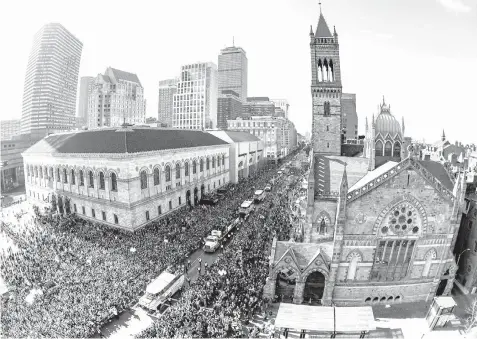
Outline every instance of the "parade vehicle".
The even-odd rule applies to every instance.
[[[217,204],[218,200],[219,200],[218,197],[212,195],[201,197],[200,204],[207,205],[213,205]]]
[[[146,287],[146,292],[139,300],[139,305],[145,309],[149,312],[155,312],[171,297],[182,288],[185,280],[184,274],[177,274],[177,275],[164,271]]]
[[[218,230],[212,230],[210,235],[205,239],[205,243],[203,248],[204,252],[213,253],[219,248],[222,242],[232,230],[236,227],[239,222],[239,219],[235,219],[231,224],[227,226],[223,232]]]
[[[254,209],[253,200],[251,199],[247,200],[245,200],[240,206],[239,210],[239,214],[242,219],[247,219],[249,215],[253,210]]]
[[[271,185],[270,184],[266,186],[265,189],[266,192],[270,192],[272,189]]]
[[[217,195],[222,196],[223,196],[227,193],[227,189],[223,188],[219,188],[218,190],[217,188]]]
[[[256,190],[254,193],[254,202],[257,204],[261,202],[265,199],[266,195],[266,192],[263,190]]]
[[[280,170],[276,173],[279,175],[281,175],[283,173],[282,170]]]

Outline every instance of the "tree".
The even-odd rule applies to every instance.
[[[474,297],[470,304],[466,310],[468,314],[469,312],[469,317],[467,318],[467,322],[466,326],[465,331],[468,332],[474,327],[477,325],[477,297]]]

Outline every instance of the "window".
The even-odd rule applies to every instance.
[[[155,186],[159,185],[160,181],[160,173],[158,168],[155,168],[153,173],[153,177],[154,185]]]
[[[390,141],[388,141],[387,143],[386,141],[384,152],[384,156],[392,156],[392,145]]]
[[[86,207],[82,206],[82,212],[85,216],[86,215],[85,208]]]
[[[145,212],[146,216],[146,220],[149,221],[150,220],[149,211],[147,211]]]
[[[329,116],[330,114],[330,102],[326,101],[325,103],[324,101],[324,116]]]
[[[161,215],[162,213],[162,209],[160,205],[158,207],[158,215]]]
[[[114,215],[114,223],[117,224],[118,224],[118,217],[115,213]]]
[[[111,174],[111,190],[113,191],[117,191],[117,177],[115,173],[113,171]]]
[[[328,144],[327,142],[327,148],[331,147],[330,146],[329,142]]]
[[[401,156],[400,151],[401,153],[401,144],[399,142],[395,142],[394,146],[393,157],[399,157]]]
[[[375,144],[375,156],[383,156],[383,145],[382,141],[378,140]]]
[[[63,181],[64,183],[68,183],[67,172],[67,170],[65,169],[63,169]]]
[[[329,131],[329,126],[327,124],[326,129],[326,131]]]
[[[89,187],[94,188],[94,184],[93,173],[92,171],[89,171]]]
[[[92,217],[95,218],[95,211],[92,207],[91,211]]]
[[[173,206],[172,208],[172,202],[170,199],[169,204],[169,210],[172,210]]]
[[[71,172],[71,183],[74,185],[76,185],[75,171],[72,169]]]
[[[212,160],[212,168],[215,168],[215,157],[213,157]]]
[[[104,173],[102,172],[99,173],[99,178],[100,182],[99,185],[101,190],[104,190],[105,188],[105,182]]]
[[[414,248],[415,240],[381,240],[376,250],[375,259],[371,273],[371,280],[377,281],[394,280],[398,280],[403,278],[406,276],[408,268]]]
[[[222,155],[222,166],[225,166],[225,155]]]
[[[200,159],[200,172],[203,172],[203,168],[204,164],[203,163],[203,159]]]
[[[148,187],[147,184],[147,174],[145,170],[144,170],[140,172],[140,179],[141,189],[146,189]]]
[[[82,170],[80,170],[79,173],[80,178],[80,182],[79,184],[80,186],[84,186],[84,175]]]
[[[186,177],[189,176],[189,166],[188,162],[186,162],[184,168],[185,166],[185,175]]]
[[[57,178],[57,180],[55,181],[60,182],[60,171],[58,167],[56,172],[57,176],[56,180]]]
[[[77,208],[76,204],[73,205],[74,210],[75,214],[77,212]]]
[[[181,203],[181,197],[179,197],[178,200],[178,204],[180,207]]]
[[[197,170],[197,164],[195,160],[194,159],[192,166],[192,173],[195,174],[196,174]]]
[[[167,165],[165,171],[166,182],[172,181],[171,180],[171,169],[169,165]]]
[[[209,170],[210,165],[210,161],[208,157],[206,160],[206,169]]]
[[[180,165],[178,162],[175,167],[176,177],[176,179],[179,179],[181,176],[181,172],[180,174],[181,170]]]
[[[102,220],[105,221],[107,220],[106,216],[106,212],[104,211],[102,211]]]

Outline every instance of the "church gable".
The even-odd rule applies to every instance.
[[[347,205],[347,221],[344,234],[372,234],[381,236],[388,235],[400,236],[406,234],[418,236],[431,233],[447,233],[452,211],[452,203],[441,195],[439,191],[419,174],[413,167],[409,166],[382,184]]]
[[[395,180],[396,176],[405,171],[414,170],[426,182],[425,187],[431,187],[449,202],[453,202],[455,198],[453,192],[453,183],[440,163],[429,161],[419,161],[413,158],[408,158],[394,166],[390,166],[387,170],[381,172],[375,176],[368,175],[370,179],[368,182],[360,183],[359,187],[355,188],[351,188],[347,195],[347,200],[348,204],[380,186]],[[403,182],[404,186],[408,186],[410,183]]]

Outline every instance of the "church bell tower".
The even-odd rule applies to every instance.
[[[312,130],[312,144],[314,153],[326,155],[341,155],[342,132],[341,119],[341,100],[342,90],[340,70],[340,65],[338,35],[335,28],[332,35],[323,15],[320,8],[320,14],[317,27],[315,33],[310,26],[310,39],[312,78],[311,90],[313,107]]]

